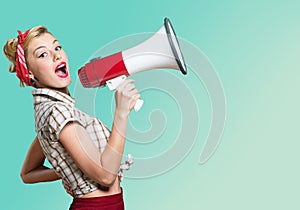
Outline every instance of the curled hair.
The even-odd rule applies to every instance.
[[[9,68],[9,72],[13,73],[16,72],[16,55],[18,42],[18,38],[10,38],[4,46],[3,49],[5,55],[11,63],[10,67]],[[45,33],[47,33],[51,34],[45,26],[38,26],[31,28],[23,43],[25,56],[26,58],[28,47],[32,39],[36,38]],[[22,81],[20,81],[20,86],[24,87],[24,85]]]

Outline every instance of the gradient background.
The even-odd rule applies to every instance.
[[[200,81],[193,81],[190,74],[185,78],[185,82],[192,81],[188,86],[197,88],[191,88],[191,92],[199,104],[200,126],[196,142],[190,152],[183,161],[171,170],[158,176],[140,179],[125,179],[122,185],[125,190],[124,199],[128,210],[173,209],[202,209],[209,210],[232,209],[279,209],[299,209],[300,178],[299,161],[300,136],[298,128],[300,113],[299,83],[300,69],[300,26],[300,2],[295,0],[279,0],[275,1],[257,0],[233,1],[200,0],[172,1],[117,1],[104,2],[87,0],[79,2],[53,1],[8,1],[0,3],[1,32],[0,41],[3,47],[8,38],[17,36],[17,29],[24,30],[30,27],[41,24],[47,26],[59,40],[68,54],[74,83],[70,87],[71,93],[77,81],[77,69],[84,64],[95,51],[113,40],[132,34],[144,32],[154,32],[161,26],[164,17],[170,18],[179,37],[189,41],[206,54],[215,67],[223,86],[226,97],[226,124],[221,143],[213,157],[203,165],[198,165],[198,158],[208,132],[211,114],[208,96]],[[9,64],[2,52],[0,57],[1,121],[1,209],[10,210],[54,210],[67,209],[71,201],[71,197],[65,193],[60,181],[31,185],[22,184],[19,174],[27,149],[35,135],[34,130],[32,97],[30,88],[21,89],[15,76],[7,72]],[[168,98],[160,97],[159,103],[151,102],[151,91],[143,96],[148,104],[141,113],[146,117],[151,108],[161,109],[168,119],[167,124],[176,128],[176,116],[167,112],[169,106],[173,107]],[[97,116],[110,126],[111,121],[110,100],[113,94],[104,88],[95,102]],[[144,128],[148,126],[143,117],[132,114],[131,122]],[[131,153],[142,157],[140,146],[129,145]],[[155,147],[162,148],[158,145],[149,145],[149,155],[157,155]],[[166,129],[165,134],[171,136],[174,130]],[[163,140],[157,139],[162,144],[168,145]]]

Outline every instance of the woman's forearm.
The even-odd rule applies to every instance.
[[[37,168],[24,174],[21,174],[21,175],[23,182],[29,184],[41,182],[46,182],[53,181],[61,179],[60,178],[55,172],[53,168],[48,168],[44,166],[41,166]]]
[[[37,137],[36,137],[32,143],[28,151],[24,162],[22,168],[20,175],[24,183],[32,183],[43,182],[52,181],[60,179],[53,169],[48,168],[44,166],[44,163],[45,157]]]
[[[101,156],[101,164],[104,170],[105,170],[115,175],[118,173],[122,159],[124,148],[125,143],[126,129],[128,121],[128,116],[126,115],[122,115],[117,112],[116,111],[114,118],[112,129],[108,143],[106,147]]]
[[[115,93],[116,103],[116,108],[111,134],[107,145],[101,157],[101,163],[104,169],[111,173],[115,175],[118,173],[120,167],[124,149],[128,119],[130,113],[136,101],[140,96],[136,88],[132,82],[135,80],[128,79],[123,82],[117,89]]]
[[[125,135],[128,118],[128,116],[121,116],[116,112],[111,133],[107,144],[102,154],[89,137],[87,131],[77,124],[71,125],[71,127],[68,126],[71,130],[66,129],[65,131],[63,130],[64,133],[68,131],[68,134],[63,135],[61,139],[63,142],[65,137],[68,138],[73,138],[78,140],[78,144],[90,161],[91,159],[93,163],[96,163],[95,170],[100,169],[100,171],[95,173],[99,174],[103,174],[104,177],[109,177],[109,180],[113,181],[116,177],[119,171],[122,159],[123,152],[125,143]],[[80,149],[75,153],[80,155]],[[73,148],[74,149],[70,149],[70,152],[77,150]],[[74,132],[77,134],[72,137]],[[75,144],[71,145],[74,146]],[[67,145],[64,146],[68,147]],[[87,164],[84,165],[87,166]]]

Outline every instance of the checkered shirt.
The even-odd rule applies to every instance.
[[[92,117],[76,108],[74,105],[75,101],[68,95],[61,92],[44,88],[32,90],[32,93],[34,98],[35,126],[38,138],[44,153],[49,162],[53,167],[56,172],[65,182],[75,197],[80,197],[97,189],[98,184],[87,177],[76,165],[59,140],[59,135],[65,125],[69,122],[77,122],[85,128],[94,143],[101,153],[103,151],[109,138],[110,132],[101,121],[94,117]]]

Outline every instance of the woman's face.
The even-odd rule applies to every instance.
[[[41,88],[62,89],[67,89],[67,86],[71,83],[71,79],[69,71],[68,58],[66,54],[60,45],[60,43],[56,40],[54,36],[48,33],[45,33],[33,39],[32,39],[28,47],[27,51],[27,55],[26,59],[29,72],[32,77],[33,75],[37,87]]]

